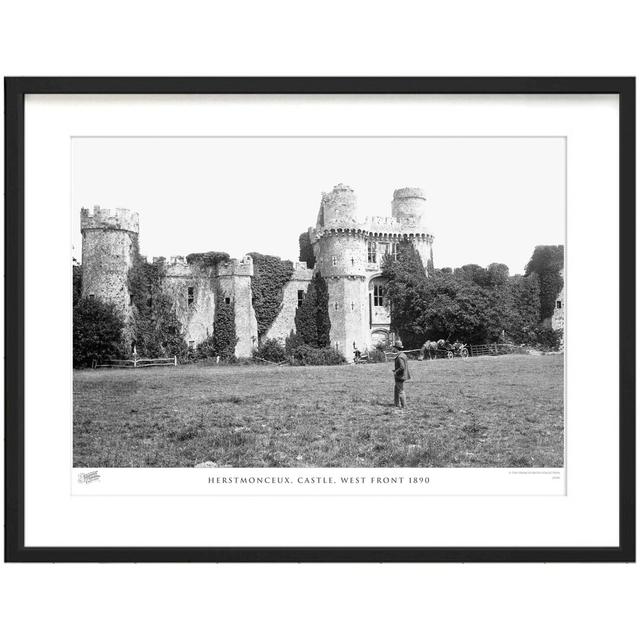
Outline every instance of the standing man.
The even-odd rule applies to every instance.
[[[395,381],[394,392],[394,400],[395,406],[403,409],[406,408],[406,398],[404,390],[404,382],[411,377],[409,372],[408,361],[406,354],[402,352],[403,346],[401,341],[397,340],[394,344],[394,349],[397,353],[394,363],[394,377]]]

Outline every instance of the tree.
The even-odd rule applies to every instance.
[[[386,256],[383,262],[382,276],[388,281],[385,287],[385,296],[389,300],[391,311],[391,328],[400,335],[408,348],[419,346],[423,342],[427,328],[423,323],[427,303],[426,288],[428,279],[420,255],[409,242],[400,242],[397,248],[395,261],[391,256]]]
[[[471,282],[472,282],[480,286],[489,286],[489,277],[486,269],[476,264],[466,264],[454,270],[454,274],[457,278]]]
[[[525,275],[537,274],[539,280],[540,294],[540,312],[539,319],[542,321],[552,316],[555,308],[555,302],[564,284],[564,281],[560,272],[564,266],[564,245],[540,245],[535,247],[533,254],[525,269]]]
[[[316,273],[308,287],[301,306],[297,308],[295,317],[296,335],[297,340],[309,346],[316,348],[330,346],[330,330],[331,326],[328,309],[329,298],[327,285],[325,280],[320,274]]]
[[[539,324],[540,306],[540,298],[538,275],[534,273],[528,276],[515,275],[509,279],[502,312],[504,316],[505,330],[508,337],[516,343],[530,344],[536,341],[536,328]]]
[[[235,358],[235,348],[238,341],[235,324],[235,315],[234,302],[222,303],[222,296],[218,295],[218,301],[214,316],[214,324],[212,338],[212,349],[215,355],[224,360],[229,360]]]
[[[78,368],[83,367],[90,367],[94,361],[101,362],[111,359],[116,359],[122,356],[122,333],[124,326],[124,321],[113,304],[103,302],[97,299],[83,298],[78,301],[73,310],[73,366]]]
[[[405,243],[399,251],[397,262],[385,261],[383,275],[388,279],[386,293],[391,305],[391,324],[408,348],[417,348],[427,340],[456,339],[475,344],[502,340],[503,335],[516,336],[519,341],[536,326],[539,309],[537,275],[525,279],[521,276],[509,277],[507,265],[492,263],[487,269],[475,264],[464,265],[453,272],[447,268],[435,270],[432,277],[426,278],[416,251]]]
[[[486,268],[487,276],[487,286],[494,287],[494,288],[506,286],[509,280],[509,269],[507,265],[500,263],[492,263]]]
[[[74,308],[81,298],[82,284],[82,269],[80,264],[73,258],[72,273],[73,303]]]
[[[220,357],[222,360],[233,361],[235,357],[235,348],[238,341],[235,324],[235,310],[233,301],[228,302],[221,302],[225,299],[219,288],[216,297],[217,302],[214,317],[214,322],[212,334],[196,346],[196,358],[203,359],[215,357]]]
[[[307,264],[308,268],[313,268],[316,261],[308,230],[299,235],[299,260]]]

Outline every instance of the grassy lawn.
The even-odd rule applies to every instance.
[[[405,385],[408,407],[404,412],[393,406],[392,363],[335,367],[191,366],[126,370],[74,371],[74,467],[191,467],[206,460],[227,467],[559,467],[563,465],[563,356],[510,356],[410,362],[412,379]]]

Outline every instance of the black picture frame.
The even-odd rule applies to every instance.
[[[5,561],[10,562],[635,562],[635,216],[635,78],[625,77],[238,77],[18,77],[5,79],[5,494]],[[24,539],[24,320],[24,156],[25,150],[24,103],[26,94],[523,94],[615,94],[619,97],[620,281],[620,320],[619,521],[620,541],[616,547],[222,547],[26,547]]]

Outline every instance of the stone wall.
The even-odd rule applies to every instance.
[[[253,276],[253,259],[247,254],[242,260],[232,260],[226,263],[218,265],[218,281],[221,299],[216,303],[224,304],[227,297],[234,303],[235,317],[235,324],[238,341],[235,351],[236,358],[250,358],[254,348],[258,347],[258,336],[257,321],[252,303],[251,277]]]
[[[172,299],[177,317],[183,328],[187,344],[193,348],[212,334],[215,310],[215,275],[211,268],[203,268],[196,264],[190,265],[184,259],[180,260],[172,259],[166,266],[166,274],[163,284],[163,292]]]
[[[353,343],[362,351],[368,348],[370,341],[368,328],[368,318],[366,286],[365,277],[328,277],[327,283],[329,298],[329,316],[331,324],[330,336],[331,346],[341,352],[350,363],[353,359]]]
[[[275,339],[279,341],[284,345],[286,339],[295,329],[295,316],[298,305],[298,292],[303,291],[305,296],[308,287],[313,275],[313,269],[307,268],[306,263],[294,263],[294,272],[289,282],[286,283],[283,289],[283,299],[281,308],[278,315],[271,326],[264,335],[264,340]]]
[[[433,267],[433,236],[426,236],[424,237],[417,237],[412,240],[412,244],[417,251],[421,258],[425,271],[429,271],[430,267]]]
[[[365,236],[360,233],[340,232],[333,232],[322,235],[319,239],[319,256],[316,266],[322,276],[327,277],[355,275],[365,277],[367,264],[367,252]]]
[[[560,330],[564,332],[565,322],[565,287],[563,283],[562,289],[557,298],[553,315],[551,319],[551,328],[555,330]],[[560,273],[564,280],[565,273],[563,268]]]

